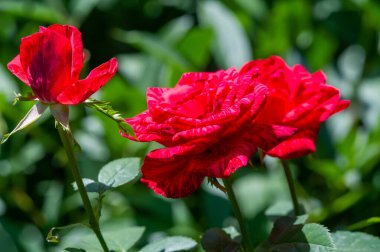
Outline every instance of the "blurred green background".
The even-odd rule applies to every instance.
[[[183,73],[189,71],[212,71],[233,66],[239,67],[246,61],[276,54],[285,58],[289,65],[301,63],[312,72],[323,68],[328,77],[328,82],[341,90],[343,98],[353,101],[349,109],[331,118],[322,127],[318,140],[318,150],[315,154],[290,162],[298,181],[296,186],[300,198],[312,220],[320,222],[332,230],[345,229],[351,224],[380,214],[380,2],[373,0],[268,0],[72,0],[10,1],[0,0],[0,133],[4,134],[12,129],[33,104],[26,102],[11,106],[15,91],[25,94],[30,90],[7,70],[6,65],[18,52],[21,38],[37,31],[40,25],[46,26],[56,23],[76,25],[81,31],[86,52],[86,66],[81,75],[86,76],[89,70],[114,56],[119,60],[119,72],[95,97],[109,102],[126,117],[134,116],[146,108],[145,91],[148,86],[172,87]],[[45,242],[45,236],[52,226],[61,226],[85,220],[84,212],[78,195],[71,187],[72,177],[66,170],[66,157],[59,140],[52,117],[47,114],[35,124],[13,136],[0,149],[0,251],[53,251],[55,246]],[[195,194],[180,200],[162,199],[139,182],[108,193],[105,199],[102,220],[104,224],[116,222],[120,225],[146,227],[144,235],[136,245],[135,250],[153,239],[176,234],[189,236],[197,240],[207,228],[227,226],[234,223],[226,197],[205,183]],[[71,109],[71,127],[84,152],[79,157],[83,177],[94,179],[101,166],[113,159],[130,156],[143,157],[155,144],[135,143],[121,137],[115,124],[97,112],[78,106]],[[241,168],[233,177],[236,190],[256,244],[265,239],[272,226],[264,214],[265,210],[274,203],[290,200],[283,173],[276,159],[266,158],[266,170],[260,164],[258,157],[252,157],[254,167]],[[380,223],[360,230],[380,236]]]

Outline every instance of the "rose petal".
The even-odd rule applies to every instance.
[[[304,130],[299,132],[298,132],[293,136],[275,147],[267,152],[268,155],[280,158],[281,159],[289,159],[296,158],[315,152],[316,149],[315,144],[315,140],[317,136],[316,132],[309,130]]]
[[[7,66],[10,71],[22,81],[29,86],[30,86],[28,79],[21,64],[20,59],[20,55],[18,55],[10,62],[9,62]]]
[[[136,138],[130,136],[122,135],[132,140],[144,142],[155,141],[162,144],[166,146],[170,146],[171,144],[173,135],[176,133],[173,128],[170,124],[162,124],[154,122],[149,112],[146,111],[132,118],[125,119],[126,122],[131,125],[135,132]]]
[[[185,130],[178,133],[173,136],[173,141],[181,143],[182,142],[190,141],[194,139],[201,138],[218,138],[218,136],[221,136],[223,128],[219,125],[208,125],[203,127],[188,129],[190,130]]]
[[[80,80],[76,82],[66,86],[64,90],[58,95],[57,99],[61,104],[74,105],[82,102],[85,100],[107,83],[114,75],[116,73],[118,64],[116,58],[112,58],[112,59],[92,70],[85,80]]]
[[[47,30],[52,31],[54,31],[65,37],[70,41],[71,45],[72,52],[71,69],[71,79],[74,81],[78,80],[81,71],[83,67],[84,57],[83,47],[82,42],[82,37],[80,31],[75,27],[68,25],[62,25],[56,24],[48,27]]]
[[[169,88],[166,88],[150,87],[148,88],[147,89],[146,96],[148,107],[149,108],[159,105],[160,101],[161,103],[163,99],[163,93],[169,90]]]
[[[20,50],[20,61],[30,85],[36,95],[44,102],[55,102],[57,101],[56,97],[64,87],[71,83],[71,46],[69,40],[58,33],[46,30],[45,32],[31,35],[22,39]]]
[[[171,198],[179,198],[187,196],[195,191],[200,185],[204,178],[204,176],[198,175],[193,173],[193,170],[198,168],[194,166],[193,159],[186,157],[178,156],[172,159],[165,159],[159,157],[160,150],[156,150],[153,156],[150,152],[146,157],[142,169],[143,176],[141,182],[145,184],[152,189],[158,194]]]
[[[298,129],[294,127],[285,126],[277,125],[270,125],[255,123],[253,123],[247,131],[251,134],[247,138],[262,150],[267,151],[273,148],[296,133]]]
[[[225,139],[215,144],[205,152],[201,159],[201,157],[197,158],[198,163],[197,167],[203,166],[202,170],[198,170],[197,172],[206,176],[213,177],[225,178],[238,169],[244,166],[246,166],[249,160],[255,153],[257,149],[254,142],[250,139],[248,135],[243,134],[238,136]]]
[[[350,101],[348,100],[343,100],[339,102],[335,108],[335,109],[333,113],[334,114],[346,109],[347,108],[349,107],[350,103]]]

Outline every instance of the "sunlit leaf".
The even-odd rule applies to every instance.
[[[380,239],[377,237],[365,233],[357,232],[339,231],[331,234],[337,249],[333,251],[336,252],[378,252],[380,247]]]
[[[241,235],[234,226],[230,226],[222,229],[232,238],[230,239],[234,239],[238,237],[241,237]]]
[[[347,229],[351,231],[360,229],[376,224],[380,223],[380,217],[373,217],[369,218],[353,224],[347,227]]]
[[[189,15],[185,15],[178,18],[171,20],[171,22],[167,24],[160,30],[160,34],[162,38],[163,42],[167,43],[168,44],[173,45],[185,36],[186,33],[190,30],[194,23],[194,22],[193,18]]]
[[[121,159],[114,160],[104,166],[100,171],[98,177],[99,182],[104,184],[110,187],[117,187],[130,182],[134,181],[140,174],[140,158],[123,158]]]
[[[117,251],[128,251],[140,238],[143,234],[145,229],[144,227],[130,227],[125,225],[127,224],[123,221],[119,221],[117,224],[102,228],[102,232],[108,246],[110,250]],[[90,229],[86,228],[77,228],[69,233],[62,237],[62,240],[58,247],[56,251],[61,251],[66,248],[67,249],[80,249],[84,250],[88,252],[104,252],[94,233]]]
[[[265,214],[270,220],[274,221],[283,216],[295,217],[293,205],[290,201],[278,201],[267,209],[265,212]],[[306,222],[306,220],[308,216],[306,215],[302,215],[297,217],[301,217],[300,220],[303,218]],[[305,211],[302,205],[299,205],[299,209],[300,208],[302,213],[306,212]]]
[[[215,57],[220,66],[224,68],[228,68],[232,66],[239,68],[246,62],[252,59],[252,52],[248,38],[234,14],[219,1],[201,1],[199,4],[199,8],[198,13],[200,20],[204,25],[212,27],[216,36],[214,41],[215,45]]]
[[[166,252],[185,251],[189,251],[194,249],[198,245],[197,244],[193,239],[185,237],[179,236],[172,236],[174,237],[169,237],[162,239],[159,240],[149,244],[141,249],[139,252]]]

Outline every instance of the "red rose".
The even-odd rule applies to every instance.
[[[78,80],[81,71],[83,67],[84,55],[81,37],[81,33],[74,27],[67,25],[52,25],[47,28],[43,27],[36,33],[22,39],[20,50],[20,54],[15,57],[8,65],[9,70],[25,83],[31,87],[36,97],[44,103],[57,103],[69,105],[74,105],[82,102],[102,87],[115,73],[117,69],[117,60],[114,58],[92,70],[86,79]]]
[[[289,68],[281,58],[274,56],[267,59],[251,61],[243,66],[239,73],[242,78],[252,78],[256,81],[265,85],[268,89],[268,94],[266,102],[255,120],[255,125],[263,125],[264,129],[268,125],[277,125],[288,126],[296,129],[295,134],[285,140],[283,139],[278,142],[268,142],[265,137],[261,137],[261,142],[257,141],[257,146],[263,149],[268,155],[286,159],[299,157],[315,151],[315,142],[321,123],[325,121],[330,116],[348,107],[350,102],[346,100],[340,100],[339,90],[326,84],[326,78],[322,71],[311,74],[303,67],[299,65]]]
[[[147,92],[148,109],[140,115],[126,120],[134,129],[138,141],[155,141],[167,147],[149,152],[145,159],[142,169],[142,182],[159,194],[174,198],[183,197],[195,191],[205,177],[227,177],[239,168],[246,165],[249,159],[256,151],[258,138],[255,129],[265,132],[268,141],[277,143],[283,137],[287,137],[295,132],[293,128],[273,125],[262,125],[255,127],[254,120],[264,104],[269,88],[250,77],[240,76],[236,70],[230,69],[226,71],[219,71],[215,73],[188,73],[183,75],[175,88],[149,88]]]
[[[125,120],[135,129],[136,138],[125,136],[136,141],[156,141],[167,147],[150,152],[145,159],[142,169],[142,181],[157,193],[174,198],[185,196],[195,191],[205,177],[227,177],[239,168],[246,165],[250,157],[255,153],[257,148],[263,149],[267,154],[281,158],[294,158],[315,151],[315,140],[321,123],[333,114],[343,110],[349,105],[349,101],[341,101],[337,89],[325,83],[325,78],[322,72],[311,74],[298,65],[290,69],[280,57],[271,57],[267,59],[248,62],[239,72],[232,69],[210,73],[192,73],[184,74],[175,88],[151,88],[147,90],[148,109],[136,117]]]

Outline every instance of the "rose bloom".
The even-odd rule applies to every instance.
[[[268,142],[264,137],[258,145],[266,154],[283,159],[296,158],[316,151],[315,142],[321,123],[328,119],[332,115],[347,108],[350,102],[347,100],[340,100],[339,90],[331,86],[326,84],[326,77],[321,70],[311,75],[302,65],[296,65],[290,69],[280,57],[273,56],[267,59],[251,61],[244,65],[240,71],[240,76],[250,76],[260,83],[264,83],[268,88],[267,99],[259,114],[255,120],[256,125],[262,126],[275,124],[292,127],[296,129],[295,134],[285,140],[278,142]]]
[[[185,73],[174,88],[148,88],[147,93],[148,110],[134,117],[125,120],[135,129],[136,137],[124,136],[137,141],[155,141],[167,147],[152,151],[146,156],[142,169],[142,182],[159,194],[168,197],[175,198],[187,196],[197,189],[205,177],[225,178],[238,169],[246,165],[253,154],[260,148],[268,154],[282,158],[297,157],[315,151],[314,142],[320,124],[330,116],[348,106],[348,101],[340,101],[338,90],[326,84],[322,73],[310,74],[300,66],[289,68],[278,56],[249,62],[239,72],[232,68],[226,71],[222,70],[214,73]]]
[[[84,55],[81,34],[77,28],[67,25],[60,25],[56,24],[48,27],[40,27],[40,31],[22,39],[20,49],[20,54],[15,57],[8,65],[8,69],[22,81],[33,89],[34,94],[41,102],[48,103],[56,103],[68,105],[75,105],[82,102],[102,87],[115,73],[117,69],[117,59],[113,58],[105,63],[92,70],[85,79],[79,81],[79,75],[83,67]]]

